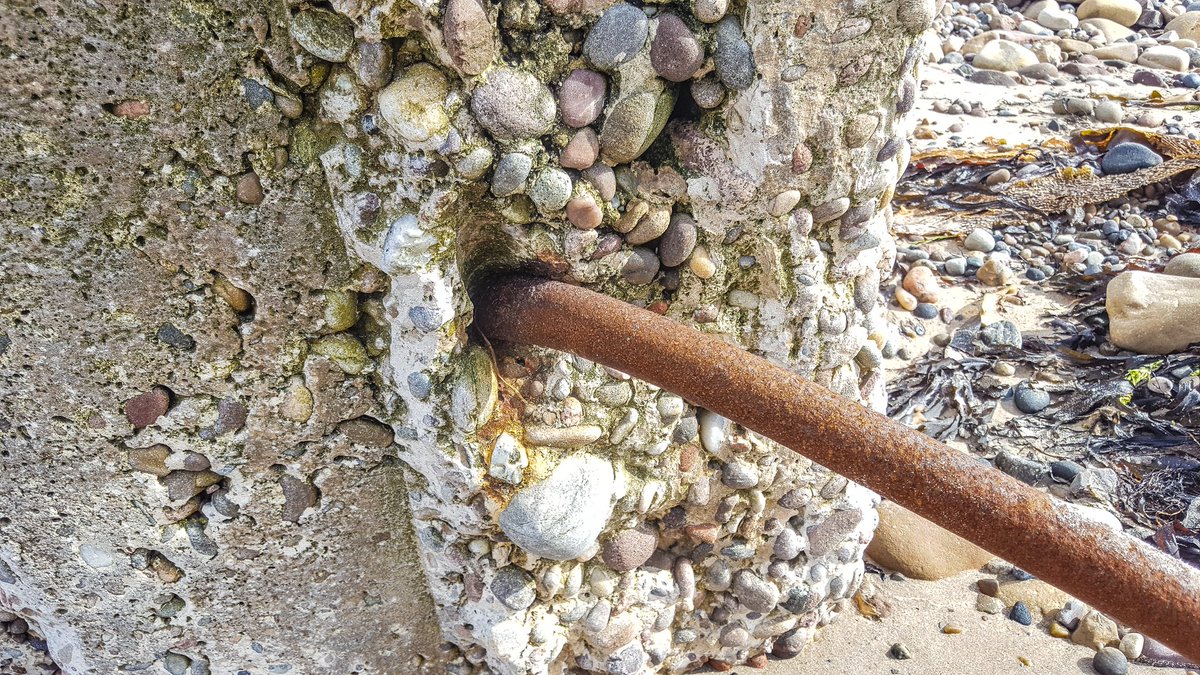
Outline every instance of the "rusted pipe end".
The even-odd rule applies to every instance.
[[[529,277],[488,277],[473,288],[477,328],[490,339],[526,343],[573,353],[647,381],[726,417],[872,489],[945,528],[1006,559],[1196,661],[1200,661],[1200,571],[1157,550],[1059,507],[1049,496],[966,455],[736,347],[670,319],[579,287]]]

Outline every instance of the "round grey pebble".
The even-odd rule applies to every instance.
[[[993,235],[990,231],[980,228],[976,228],[965,238],[964,243],[965,248],[970,251],[977,251],[987,253],[992,251],[996,246],[996,241]]]
[[[582,51],[586,59],[598,68],[611,69],[632,59],[644,46],[648,32],[648,19],[641,9],[628,4],[619,4],[607,10],[589,32]]]
[[[1101,161],[1101,168],[1106,175],[1110,175],[1131,173],[1138,170],[1162,164],[1162,157],[1146,146],[1137,143],[1127,142],[1110,147]]]
[[[1127,657],[1118,649],[1110,647],[1104,647],[1093,656],[1092,666],[1095,671],[1101,675],[1125,675],[1128,671],[1129,666]]]
[[[1002,320],[991,323],[980,331],[980,339],[986,347],[997,349],[1008,347],[1021,349],[1023,342],[1020,330],[1010,321]]]
[[[554,98],[548,88],[531,73],[511,68],[502,67],[492,69],[486,82],[475,91],[471,98],[470,107],[480,124],[499,140],[513,140],[537,137],[547,132],[553,127],[556,117],[556,107]]]
[[[631,255],[623,267],[621,273],[623,279],[628,283],[636,285],[643,285],[651,283],[660,269],[660,261],[656,254],[648,248],[642,247],[637,247],[632,250]]]
[[[1026,414],[1035,414],[1046,408],[1050,404],[1051,400],[1049,393],[1032,387],[1028,380],[1018,384],[1014,391],[1014,405],[1022,412]]]
[[[773,553],[775,558],[786,561],[792,560],[799,556],[803,549],[804,542],[798,533],[789,527],[782,530],[776,538],[773,547]]]
[[[914,316],[921,319],[930,320],[936,318],[939,312],[938,308],[934,305],[929,303],[920,303],[914,308],[913,312]]]
[[[779,590],[770,582],[763,579],[750,570],[740,570],[733,578],[732,591],[741,605],[752,611],[766,613],[775,608],[779,599]]]
[[[634,675],[643,672],[643,662],[645,658],[645,653],[639,641],[633,641],[619,651],[609,656],[605,663],[606,672],[610,675]]]
[[[490,586],[492,592],[501,603],[513,610],[523,610],[531,606],[536,597],[536,592],[533,578],[524,570],[513,565],[508,565],[498,570]]]
[[[492,193],[498,197],[509,196],[523,191],[532,167],[532,158],[528,155],[521,153],[509,153],[502,156],[497,163],[493,173],[491,188]]]
[[[759,473],[755,467],[745,462],[736,460],[728,463],[723,467],[721,479],[723,484],[734,489],[748,489],[757,485],[760,478]]]
[[[1068,483],[1072,482],[1083,470],[1082,466],[1074,461],[1066,460],[1061,460],[1050,463],[1050,470],[1053,477]]]
[[[963,257],[956,257],[945,260],[945,270],[948,275],[955,276],[961,276],[966,273],[967,265],[967,260]]]

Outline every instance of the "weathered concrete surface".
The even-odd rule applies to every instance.
[[[397,446],[368,447],[339,432],[338,421],[367,414],[386,420],[373,371],[351,376],[306,346],[327,331],[325,291],[356,290],[364,315],[381,289],[361,264],[349,259],[329,215],[320,168],[287,159],[299,153],[279,109],[243,78],[256,76],[254,30],[279,19],[283,6],[236,2],[93,2],[49,1],[0,5],[0,317],[0,609],[24,616],[31,627],[23,647],[0,634],[0,672],[10,646],[34,655],[45,640],[55,661],[68,672],[110,673],[147,665],[152,673],[192,660],[193,672],[263,672],[287,664],[293,672],[415,672],[422,653],[433,659],[440,639],[412,544],[405,472]],[[207,457],[221,480],[194,515],[195,503],[180,509],[154,475],[131,470],[126,451],[158,444]],[[158,384],[172,391],[168,415],[139,432],[126,419],[124,403]],[[257,171],[266,198],[256,206],[234,195],[240,176]],[[238,314],[217,290],[222,288],[237,304],[245,300],[217,278],[253,295],[253,307]],[[312,394],[312,415],[294,412],[300,385]],[[219,401],[231,401],[222,426],[215,428]],[[248,412],[244,426],[236,425],[238,404]]]

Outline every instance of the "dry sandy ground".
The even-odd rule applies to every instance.
[[[1050,636],[1043,627],[1026,627],[1003,617],[985,614],[975,609],[976,594],[971,584],[983,574],[969,573],[932,583],[913,580],[874,582],[893,602],[893,611],[884,621],[872,621],[851,610],[825,629],[799,657],[785,661],[772,661],[764,671],[738,666],[733,672],[743,675],[953,675],[969,673],[981,675],[1092,674],[1090,649]],[[1131,664],[1130,675],[1184,675],[1185,670]],[[887,657],[894,642],[903,642],[914,654],[912,659],[900,661]],[[943,634],[940,626],[952,622],[962,627],[964,632],[954,635]],[[1028,658],[1030,665],[1022,665],[1018,657]]]

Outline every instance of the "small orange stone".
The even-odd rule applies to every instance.
[[[715,542],[720,528],[716,523],[705,523],[701,524],[689,525],[685,527],[685,532],[689,538],[702,543],[711,543]]]
[[[656,301],[648,306],[647,309],[652,312],[661,315],[665,315],[669,307],[668,303],[664,301]]]
[[[730,663],[724,661],[713,659],[709,659],[708,665],[714,670],[718,672],[727,672],[731,671],[733,667]]]
[[[684,473],[688,473],[696,466],[699,453],[698,448],[694,445],[686,445],[681,450],[679,466],[680,471]]]
[[[765,668],[768,664],[768,658],[765,653],[761,653],[749,658],[746,663],[749,667],[758,669]]]

